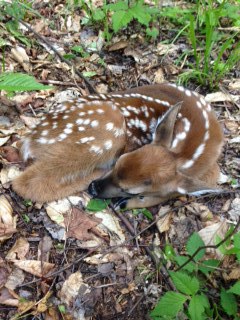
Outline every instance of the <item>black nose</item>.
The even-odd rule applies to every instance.
[[[100,189],[99,191],[99,186],[97,181],[95,180],[96,181],[92,181],[89,186],[88,188],[88,192],[91,196],[96,197],[98,196]]]

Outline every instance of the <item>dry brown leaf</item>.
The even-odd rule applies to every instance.
[[[212,102],[216,102],[231,101],[238,102],[236,101],[240,98],[237,96],[235,96],[230,94],[226,94],[222,92],[214,92],[216,93],[207,94],[205,98],[207,102],[211,103]]]
[[[6,136],[8,137],[4,137],[0,138],[0,146],[3,146],[10,138],[10,136]]]
[[[31,67],[29,63],[29,58],[24,48],[19,46],[15,47],[17,48],[13,48],[12,47],[11,52],[15,60],[19,62],[25,71],[28,73],[31,71]]]
[[[55,265],[51,263],[38,261],[34,260],[27,260],[23,261],[17,260],[12,260],[15,266],[27,272],[36,276],[40,277],[44,276],[50,272],[54,270]]]
[[[29,117],[24,115],[20,115],[20,117],[21,119],[28,128],[32,128],[37,125],[40,121],[40,119],[35,117]]]
[[[65,217],[65,225],[67,228],[67,237],[71,237],[76,238],[76,239],[86,241],[84,240],[89,240],[93,239],[93,235],[90,231],[95,229],[95,228],[102,220],[92,215],[86,214],[85,212],[78,210],[80,209],[73,208],[71,214]]]
[[[236,79],[230,83],[229,84],[229,88],[233,90],[239,90],[240,88],[240,79]]]
[[[0,290],[0,304],[6,305],[8,306],[17,307],[19,305],[19,301],[18,298],[14,297],[11,293],[11,291],[4,287],[1,289]]]
[[[82,275],[78,270],[78,272],[71,274],[68,279],[64,282],[61,290],[58,295],[62,302],[68,304],[66,305],[71,306],[73,303],[75,298],[80,296],[80,292],[82,296],[90,292],[89,286],[83,282]]]
[[[24,273],[21,269],[17,268],[14,268],[14,269],[9,276],[7,281],[5,285],[5,287],[11,290],[15,290],[18,286],[22,284],[25,278]]]
[[[200,216],[202,221],[207,221],[212,219],[213,218],[213,214],[212,213],[207,206],[204,205],[200,203],[194,202],[192,202],[192,203],[186,206],[186,207],[190,212]]]
[[[25,238],[21,237],[19,238],[18,238],[13,246],[8,253],[6,257],[7,260],[23,260],[26,256],[29,251],[29,244],[27,240]]]
[[[114,51],[120,50],[126,48],[128,46],[128,42],[123,40],[121,40],[117,42],[110,46],[108,50],[109,52]]]
[[[235,198],[232,203],[231,206],[231,210],[228,212],[230,216],[231,220],[234,220],[232,221],[237,222],[240,216],[240,198]]]
[[[0,241],[3,241],[10,238],[11,237],[13,233],[17,232],[16,228],[17,216],[13,216],[13,210],[9,202],[5,196],[1,194],[0,199]]]
[[[50,251],[52,247],[52,239],[48,236],[44,236],[42,240],[39,242],[38,251],[38,260],[43,261],[44,261],[48,262],[49,260]]]
[[[157,217],[157,222],[156,224],[158,229],[160,233],[162,233],[169,230],[171,224],[172,212],[168,212],[170,211],[170,206],[162,206],[159,211]]]
[[[157,52],[159,55],[163,55],[175,52],[178,50],[178,46],[177,46],[173,44],[167,44],[159,43],[157,46]]]
[[[95,213],[95,217],[96,217],[102,220],[101,225],[100,223],[99,227],[103,227],[108,233],[110,238],[110,245],[117,245],[123,243],[125,240],[125,236],[119,223],[119,221],[114,215],[110,214],[105,210],[103,210],[103,211]]]
[[[15,148],[11,146],[5,146],[0,148],[0,155],[9,162],[19,162],[21,161],[21,157],[18,150]]]
[[[240,278],[240,267],[236,267],[238,268],[234,268],[233,271],[232,269],[229,275],[229,280],[239,280]]]
[[[159,83],[157,84],[162,83],[165,81],[164,73],[162,68],[159,68],[154,74],[154,83]]]
[[[61,200],[52,202],[47,205],[46,210],[47,213],[51,220],[58,224],[59,225],[65,228],[64,218],[63,214],[68,212],[71,208],[71,203],[67,200],[69,199],[63,199]]]
[[[218,236],[222,239],[223,239],[228,229],[228,225],[226,221],[225,220],[217,223],[212,224],[200,230],[198,233],[206,245],[215,245],[216,236]],[[222,255],[219,250],[212,249],[212,250],[207,249],[207,251],[209,251],[215,253],[216,253],[217,257],[221,259]]]
[[[2,169],[0,173],[0,179],[2,184],[4,185],[10,182],[14,179],[18,177],[21,173],[19,168],[16,166],[10,165],[12,166],[7,167]]]

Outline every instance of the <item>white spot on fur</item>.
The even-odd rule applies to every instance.
[[[23,160],[26,161],[30,158],[32,157],[32,153],[30,147],[30,140],[31,139],[27,138],[25,139],[24,140],[21,148],[21,152],[23,156]]]
[[[91,127],[97,127],[99,125],[99,121],[95,120],[94,119],[91,123]]]
[[[69,115],[64,115],[63,118],[64,120],[69,118]]]
[[[88,113],[90,115],[94,113],[94,111],[92,110],[88,110],[87,114]]]
[[[67,138],[67,134],[63,133],[61,133],[58,138],[58,141],[62,141]]]
[[[72,128],[74,125],[71,123],[67,123],[66,128]]]
[[[85,116],[86,114],[86,112],[81,112],[80,111],[79,116]]]
[[[186,95],[190,97],[192,94],[190,90],[186,89],[185,92]]]
[[[37,141],[42,144],[45,144],[49,141],[45,138],[42,137],[37,140]]]
[[[200,102],[201,100],[202,105],[206,106],[207,103],[206,102],[204,98],[202,97],[200,97]]]
[[[81,131],[85,131],[85,128],[81,126],[79,128],[78,126],[78,131],[83,132]]]
[[[106,130],[111,131],[113,130],[114,124],[112,122],[108,122],[110,123],[107,123],[105,127],[106,127]]]
[[[186,169],[190,168],[194,163],[194,160],[189,160],[184,163],[186,164],[183,164],[181,168]]]
[[[178,187],[177,190],[178,193],[182,194],[186,194],[188,192],[186,190],[180,187]]]
[[[84,119],[80,118],[76,120],[76,124],[79,125],[83,124]]]
[[[88,125],[90,123],[90,119],[85,119],[83,122],[84,125]]]
[[[202,105],[200,101],[197,101],[196,103],[198,108],[202,109]]]
[[[98,146],[92,145],[90,149],[88,150],[91,152],[97,153],[98,154],[102,154],[103,152],[103,150]]]
[[[186,118],[183,118],[182,120],[184,123],[184,130],[185,132],[189,132],[191,125],[190,121]]]
[[[104,144],[106,150],[107,150],[111,149],[113,144],[112,145],[112,140],[107,140]]]
[[[86,137],[82,138],[78,141],[81,143],[87,143],[87,142],[95,140],[95,137]]]
[[[202,155],[205,148],[205,143],[202,143],[196,150],[194,154],[193,155],[193,159],[195,160],[197,159]]]
[[[48,144],[52,144],[56,142],[57,141],[53,138],[49,140],[48,139]]]
[[[44,122],[40,125],[45,126],[49,125],[49,122]]]
[[[43,130],[41,133],[42,136],[47,136],[49,132],[48,130]]]
[[[70,128],[65,128],[64,131],[65,134],[70,134],[74,131]]]
[[[104,113],[104,110],[102,109],[97,109],[97,111],[96,109],[97,113],[102,114]]]

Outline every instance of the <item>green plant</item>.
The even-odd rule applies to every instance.
[[[44,85],[37,82],[34,77],[25,74],[17,73],[12,73],[8,72],[10,73],[4,73],[0,74],[0,90],[4,90],[8,92],[30,91],[37,90],[42,90],[53,89],[53,87]]]
[[[240,45],[237,41],[237,36],[238,32],[234,32],[229,36],[218,30],[220,23],[220,19],[224,17],[224,15],[228,13],[226,10],[226,5],[229,9],[229,5],[224,1],[218,8],[212,2],[204,3],[203,6],[199,6],[197,18],[191,14],[189,17],[189,40],[193,49],[194,62],[189,65],[191,70],[184,73],[180,76],[180,82],[185,83],[192,79],[194,79],[202,85],[207,85],[212,89],[218,86],[218,84],[223,77],[240,61]],[[235,15],[232,13],[231,16],[235,22]],[[231,8],[235,8],[237,11],[237,6],[231,5]]]
[[[173,250],[169,244],[165,249],[165,254],[168,260],[174,261],[179,266],[176,271],[170,271],[169,274],[178,292],[170,291],[164,294],[150,315],[153,320],[160,319],[181,319],[181,314],[184,319],[198,320],[211,319],[222,319],[220,314],[234,317],[234,319],[239,319],[237,316],[237,298],[240,294],[240,281],[238,281],[228,289],[221,287],[220,295],[216,292],[214,299],[208,295],[207,284],[208,279],[221,262],[215,259],[203,260],[205,254],[204,243],[198,234],[194,233],[187,242],[186,248],[188,255],[193,257],[190,262],[188,256],[175,255]],[[224,243],[224,249],[226,254],[235,254],[239,262],[240,256],[240,233],[236,233],[232,238],[226,236],[227,244]],[[198,248],[204,248],[195,255],[194,254]],[[232,248],[226,251],[225,245]],[[229,234],[233,231],[230,228]],[[217,243],[221,240],[217,238]],[[171,254],[166,255],[166,251]],[[220,299],[220,303],[215,301]],[[223,250],[222,245],[219,249]]]

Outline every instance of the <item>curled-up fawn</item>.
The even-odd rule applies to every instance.
[[[24,160],[33,159],[33,163],[17,178],[13,182],[13,187],[16,192],[23,197],[42,202],[56,200],[83,190],[87,189],[92,196],[100,198],[125,197],[123,204],[126,208],[146,207],[154,205],[180,194],[197,194],[216,187],[219,170],[217,163],[223,142],[223,136],[221,128],[210,106],[201,95],[179,86],[165,83],[158,85],[145,86],[114,94],[107,94],[91,95],[69,100],[60,104],[47,115],[42,118],[39,124],[23,142],[21,150]]]

